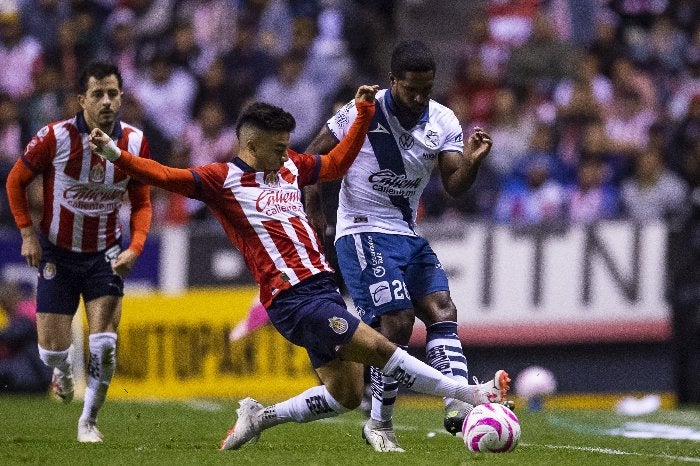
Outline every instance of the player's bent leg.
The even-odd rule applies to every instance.
[[[339,415],[356,408],[361,402],[363,390],[363,367],[359,364],[336,359],[316,369],[316,371],[324,385],[315,386],[292,398],[266,407],[249,397],[239,402],[240,406],[237,411],[237,420],[221,443],[221,450],[236,450],[249,443],[255,442],[260,436],[261,432],[276,425],[289,422],[304,423]]]
[[[338,352],[339,356],[345,360],[351,360],[380,367],[383,374],[393,378],[408,388],[421,393],[450,397],[472,404],[478,404],[501,401],[509,389],[510,380],[507,373],[503,370],[497,371],[495,379],[483,384],[470,385],[458,380],[453,380],[412,356],[402,349],[393,344],[380,334],[362,322],[355,332],[350,342],[342,346]]]
[[[71,340],[71,329],[73,315],[37,312],[37,321],[38,347],[40,358],[45,364],[53,369],[51,388],[52,393],[59,399],[66,403],[72,401],[74,394],[74,385],[71,365],[69,357]]]

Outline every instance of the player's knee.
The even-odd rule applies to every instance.
[[[415,315],[413,311],[409,309],[395,312],[390,314],[382,315],[380,323],[380,327],[381,333],[391,341],[400,345],[407,345],[412,333],[415,320]]]

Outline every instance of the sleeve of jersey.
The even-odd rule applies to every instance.
[[[22,159],[18,159],[15,163],[8,176],[6,183],[7,192],[10,209],[18,228],[24,228],[32,225],[32,223],[26,191],[27,188],[35,176],[35,172],[31,171]]]
[[[16,161],[7,178],[6,186],[11,213],[18,228],[24,228],[32,225],[30,211],[26,191],[28,186],[35,177],[51,164],[56,147],[55,136],[51,127],[45,126],[29,141],[22,156]]]
[[[113,163],[119,168],[129,175],[144,183],[158,187],[163,189],[190,197],[195,193],[196,186],[194,174],[189,169],[182,169],[165,166],[153,160],[134,156],[129,152],[122,150],[120,157]]]
[[[463,129],[456,116],[452,113],[452,117],[448,121],[446,125],[447,133],[443,144],[439,152],[450,151],[463,153],[464,147],[464,141]]]
[[[355,105],[358,113],[347,133],[333,149],[326,155],[321,157],[319,177],[320,182],[341,178],[348,170],[357,156],[364,143],[367,132],[375,111],[375,100],[371,102],[356,102]]]

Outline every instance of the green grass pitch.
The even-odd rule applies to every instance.
[[[75,440],[77,419],[81,410],[81,403],[61,404],[48,398],[0,397],[0,465],[68,464],[95,465],[206,465],[213,464],[290,465],[579,465],[629,465],[700,464],[700,409],[665,410],[641,417],[626,417],[602,410],[547,410],[535,413],[517,409],[523,431],[520,444],[514,452],[503,454],[476,454],[468,452],[460,438],[450,436],[443,431],[441,401],[434,398],[402,396],[397,404],[395,423],[400,443],[407,451],[403,454],[374,453],[361,439],[360,431],[364,418],[361,412],[349,413],[334,419],[306,424],[286,424],[264,432],[259,442],[237,451],[218,452],[219,442],[233,422],[236,403],[232,400],[177,402],[136,402],[108,401],[101,414],[99,426],[105,436],[104,444],[80,444]]]

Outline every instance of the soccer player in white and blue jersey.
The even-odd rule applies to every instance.
[[[351,296],[362,319],[400,346],[408,345],[416,316],[425,323],[427,330],[426,356],[429,364],[448,376],[466,381],[468,377],[467,363],[457,332],[457,310],[450,296],[447,277],[437,257],[425,239],[415,233],[416,212],[420,197],[437,163],[445,190],[452,196],[459,196],[472,185],[480,164],[491,148],[491,138],[478,127],[469,137],[465,147],[461,125],[453,112],[430,98],[435,76],[435,64],[431,51],[420,41],[404,41],[394,49],[391,61],[390,88],[379,91],[376,96],[377,109],[361,151],[342,181],[337,220],[335,245],[341,270]],[[403,451],[397,442],[392,423],[393,407],[398,389],[398,382],[381,374],[376,368],[372,368],[372,416],[363,428],[363,438],[378,451]],[[336,113],[313,141],[307,152],[324,154],[331,150],[346,133],[358,113],[351,101]],[[461,424],[471,407],[458,400],[446,399],[445,429],[454,434],[461,430]],[[502,370],[502,383],[507,385],[507,374]]]

